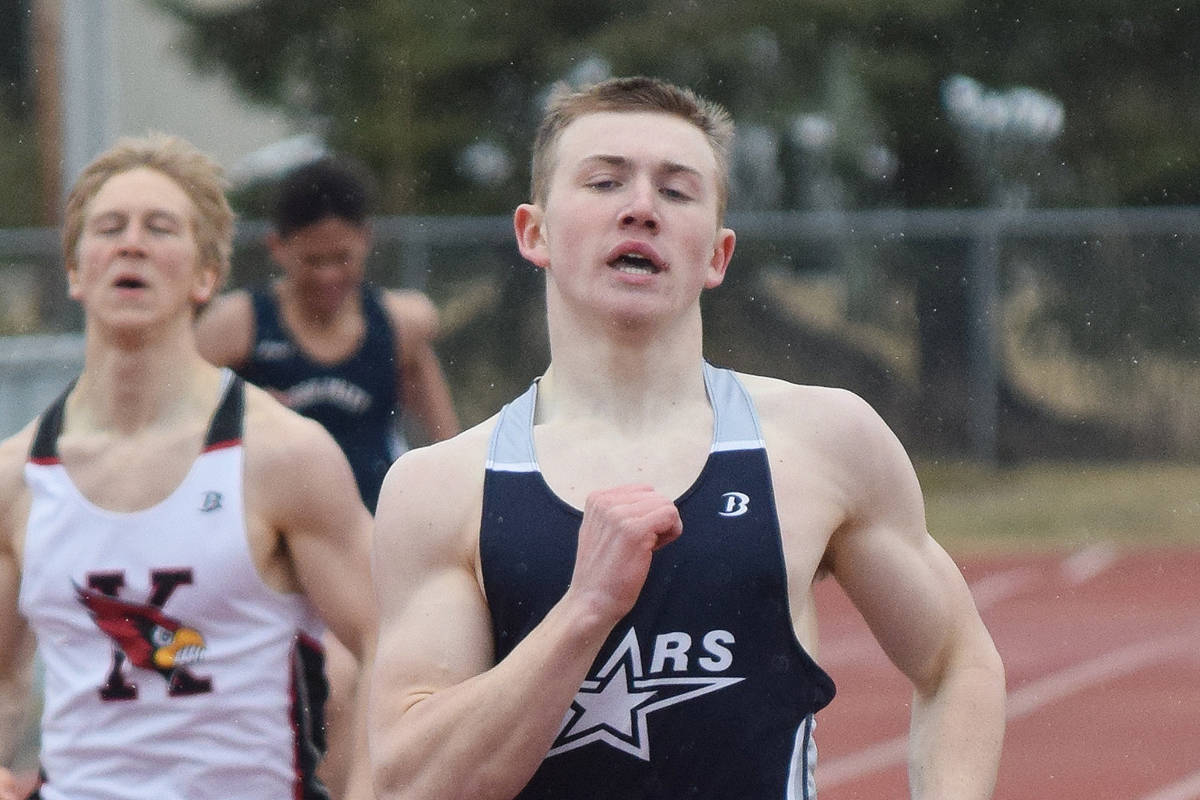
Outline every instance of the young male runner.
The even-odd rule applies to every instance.
[[[426,295],[413,290],[383,290],[365,281],[366,262],[372,246],[369,181],[351,163],[328,156],[295,169],[282,179],[272,211],[272,230],[266,239],[273,260],[283,273],[277,280],[251,290],[237,290],[219,297],[200,317],[197,334],[202,354],[215,364],[233,367],[244,379],[269,390],[288,407],[321,422],[347,454],[366,506],[373,511],[386,470],[403,449],[398,435],[401,412],[411,415],[423,440],[431,443],[458,433],[460,428],[443,372],[433,346],[438,324],[437,311]]]
[[[915,799],[980,800],[993,792],[1004,722],[1004,677],[998,655],[954,563],[926,531],[920,488],[903,448],[876,413],[851,393],[731,372],[703,359],[700,293],[722,283],[736,237],[724,224],[731,122],[723,111],[683,88],[634,77],[555,97],[534,146],[532,202],[518,207],[513,220],[521,255],[545,271],[551,364],[539,380],[497,416],[450,440],[402,456],[385,481],[376,518],[374,567],[382,615],[371,707],[376,786],[382,798],[813,798],[814,714],[833,698],[833,683],[818,665],[813,583],[830,574],[854,601],[889,656],[913,684],[910,775]]]
[[[373,649],[374,597],[361,586],[368,569],[370,515],[360,501],[348,463],[327,431],[200,356],[193,331],[196,309],[209,300],[228,273],[233,223],[218,166],[181,139],[159,136],[121,141],[86,167],[68,198],[63,239],[70,294],[85,313],[85,359],[82,373],[47,411],[0,446],[0,684],[19,667],[12,658],[27,626],[36,636],[45,679],[39,797],[48,800],[165,798],[323,798],[329,796],[314,774],[322,751],[324,686],[320,640],[325,624],[366,664]],[[370,797],[362,749],[346,797]]]

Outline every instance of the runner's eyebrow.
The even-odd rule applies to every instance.
[[[622,156],[614,155],[597,154],[588,156],[582,159],[580,163],[580,169],[582,170],[597,166],[606,166],[620,168],[628,168],[630,160]]]
[[[123,212],[115,210],[110,210],[91,215],[86,219],[86,223],[91,224],[95,224],[103,222],[112,221],[126,218],[128,215]]]
[[[666,162],[660,165],[660,170],[665,174],[672,175],[681,174],[693,177],[699,180],[703,180],[703,174],[696,168],[683,164],[675,162]]]
[[[147,222],[156,223],[169,223],[172,225],[182,225],[186,224],[186,218],[179,215],[178,213],[164,209],[155,209],[146,214],[146,218]]]
[[[103,210],[87,218],[91,222],[104,220],[125,219],[141,215],[150,220],[160,220],[164,219],[179,220],[186,218],[176,212],[165,208],[153,208],[140,212],[132,213],[123,209],[115,209]]]
[[[626,169],[630,167],[631,159],[624,156],[604,154],[595,154],[584,158],[581,162],[581,169],[597,164]],[[698,179],[703,179],[702,173],[698,169],[678,162],[664,161],[656,166],[656,171],[666,175],[683,174],[693,176]]]

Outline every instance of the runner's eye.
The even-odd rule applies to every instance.
[[[119,233],[125,228],[125,220],[121,217],[111,214],[106,214],[98,218],[92,220],[88,228],[94,235],[109,236]]]
[[[154,214],[147,220],[146,225],[147,229],[153,233],[163,235],[170,235],[179,231],[180,227],[177,221],[173,216],[166,214]]]

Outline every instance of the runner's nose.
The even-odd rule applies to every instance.
[[[657,231],[660,223],[658,208],[658,198],[655,188],[649,179],[636,179],[631,183],[626,206],[622,209],[621,218],[621,225],[627,227],[644,227],[652,231]]]

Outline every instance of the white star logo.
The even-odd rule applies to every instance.
[[[641,653],[635,630],[631,628],[595,678],[584,681],[564,719],[558,736],[547,757],[595,742],[602,742],[646,761],[650,760],[647,717],[651,712],[707,694],[740,682],[744,678],[693,677],[643,678]]]

